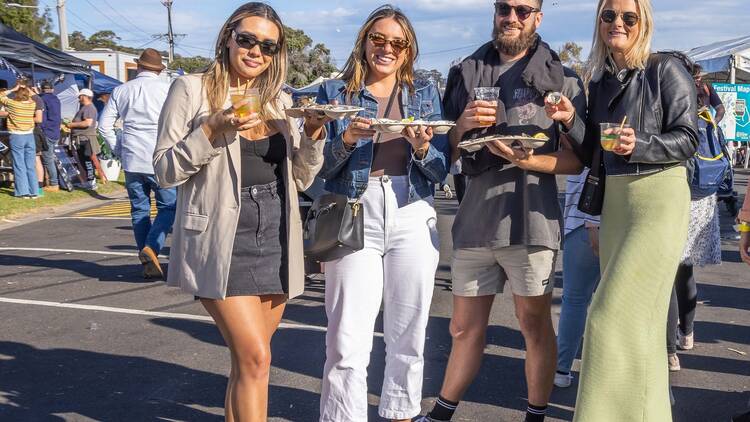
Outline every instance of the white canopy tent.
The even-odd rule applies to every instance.
[[[697,47],[687,52],[688,56],[703,67],[703,71],[714,76],[710,79],[724,80],[730,83],[750,83],[750,34],[742,37],[730,40],[713,43],[705,46]]]

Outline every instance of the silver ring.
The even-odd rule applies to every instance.
[[[230,119],[230,123],[232,126],[236,126],[236,121],[234,117],[233,117],[231,118]]]

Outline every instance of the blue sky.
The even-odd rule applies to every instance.
[[[403,9],[412,21],[416,29],[422,53],[417,67],[440,70],[445,74],[451,62],[470,53],[490,38],[494,0],[402,0],[392,2]],[[654,45],[656,49],[689,49],[697,46],[750,34],[750,11],[747,0],[652,0],[655,8],[657,30]],[[165,42],[151,39],[151,34],[166,33],[166,8],[157,0],[66,0],[69,32],[78,30],[88,35],[99,30],[108,29],[115,31],[125,45],[136,47],[148,46],[166,50]],[[273,0],[268,2],[279,12],[286,25],[303,30],[317,42],[323,42],[330,48],[337,65],[342,66],[348,56],[357,31],[369,12],[384,2],[369,0]],[[176,52],[183,55],[209,55],[219,28],[223,22],[240,3],[221,0],[173,0],[173,31],[187,35],[178,42]],[[579,42],[588,52],[593,26],[596,0],[545,0],[544,19],[540,32],[544,39],[556,47],[567,41]],[[40,5],[51,7],[54,17],[54,30],[58,31],[54,0],[39,0]]]

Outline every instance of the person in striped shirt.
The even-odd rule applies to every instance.
[[[14,176],[14,194],[15,198],[34,199],[38,198],[38,191],[35,156],[36,150],[35,139],[33,134],[35,123],[42,123],[42,111],[37,109],[36,103],[31,98],[32,92],[25,86],[17,84],[13,89],[0,93],[0,104],[4,106],[8,114],[7,123],[7,128],[10,133],[10,143],[12,156]],[[13,92],[14,98],[9,97]]]

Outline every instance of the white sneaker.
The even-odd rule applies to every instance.
[[[672,354],[668,354],[668,363],[669,371],[673,372],[680,371],[681,369],[679,358],[676,353]]]
[[[694,332],[688,335],[684,335],[678,328],[678,345],[679,349],[684,350],[692,350],[694,347]]]
[[[445,194],[446,199],[451,200],[454,196],[453,192],[450,186],[446,184],[446,185],[443,186],[443,190]]]
[[[555,374],[554,381],[554,385],[560,388],[565,388],[570,387],[573,378],[572,374],[568,373],[569,374],[561,374],[557,372]]]

